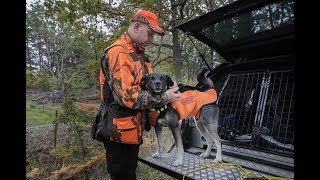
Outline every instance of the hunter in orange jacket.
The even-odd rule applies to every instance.
[[[147,74],[152,73],[151,65],[149,60],[144,56],[144,49],[140,47],[132,41],[128,34],[124,33],[121,38],[108,47],[105,52],[107,52],[106,56],[108,59],[106,65],[107,69],[105,78],[101,67],[100,70],[100,83],[101,99],[103,100],[105,96],[103,92],[103,88],[106,78],[108,83],[113,91],[112,92],[115,99],[120,105],[130,108],[143,110],[155,106],[161,106],[168,103],[169,101],[166,96],[163,95],[160,99],[153,97],[145,91],[141,91],[140,81],[144,73]],[[144,67],[142,65],[143,63]]]
[[[143,121],[146,117],[144,110],[154,107],[162,106],[179,98],[180,94],[176,92],[180,89],[175,85],[158,97],[151,96],[147,91],[141,90],[140,82],[143,75],[152,72],[150,63],[144,54],[144,49],[152,43],[155,34],[164,35],[164,32],[159,25],[157,15],[149,11],[144,10],[140,10],[130,19],[128,29],[120,38],[111,45],[105,49],[101,62],[99,83],[100,83],[101,100],[102,100],[99,110],[96,114],[97,128],[93,128],[94,132],[94,137],[98,137],[103,143],[106,151],[107,169],[111,179],[136,179],[136,171],[139,149],[139,145],[142,143]]]

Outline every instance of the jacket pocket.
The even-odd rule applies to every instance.
[[[142,140],[142,128],[140,120],[141,120],[141,113],[137,113],[137,115],[133,116],[124,117],[118,118],[113,118],[112,121],[113,124],[112,133],[110,140],[115,141],[126,144],[141,144]]]

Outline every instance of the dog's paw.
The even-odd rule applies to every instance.
[[[179,166],[183,164],[183,161],[181,160],[176,160],[173,164],[173,166]]]
[[[199,155],[201,159],[202,158],[206,158],[209,157],[209,153],[203,153]]]
[[[162,158],[161,153],[157,153],[159,152],[156,153],[151,156],[154,158],[161,158],[161,156]]]
[[[213,161],[213,163],[221,163],[222,161],[222,159],[220,158],[215,158]]]

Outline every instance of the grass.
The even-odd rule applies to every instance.
[[[39,105],[34,102],[27,96],[26,107],[26,123],[27,127],[30,126],[38,126],[42,125],[51,124],[55,117],[55,111],[60,110],[60,106],[49,104]],[[155,179],[172,180],[176,179],[165,174],[138,161],[137,172],[137,180],[148,180]],[[156,139],[154,129],[149,132],[145,132],[143,137],[144,141],[140,148],[140,156],[151,156],[155,151],[156,143]],[[92,171],[90,175],[90,179],[109,179],[108,173],[106,171],[106,166],[105,162],[95,167]],[[168,150],[171,146],[174,141],[171,133],[166,129],[164,132],[164,136],[167,138],[164,138],[165,149]],[[48,165],[42,164],[40,169],[44,168]]]
[[[26,125],[27,127],[32,126],[37,126],[49,124],[52,124],[53,121],[55,116],[55,111],[59,109],[59,107],[52,105],[48,104],[44,105],[38,105],[34,102],[28,98],[27,97],[26,104]]]

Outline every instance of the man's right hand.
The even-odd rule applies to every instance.
[[[174,84],[174,86],[167,90],[165,93],[167,96],[169,101],[172,102],[177,101],[181,95],[182,94],[178,91],[179,89],[179,88],[176,84],[176,87]]]

